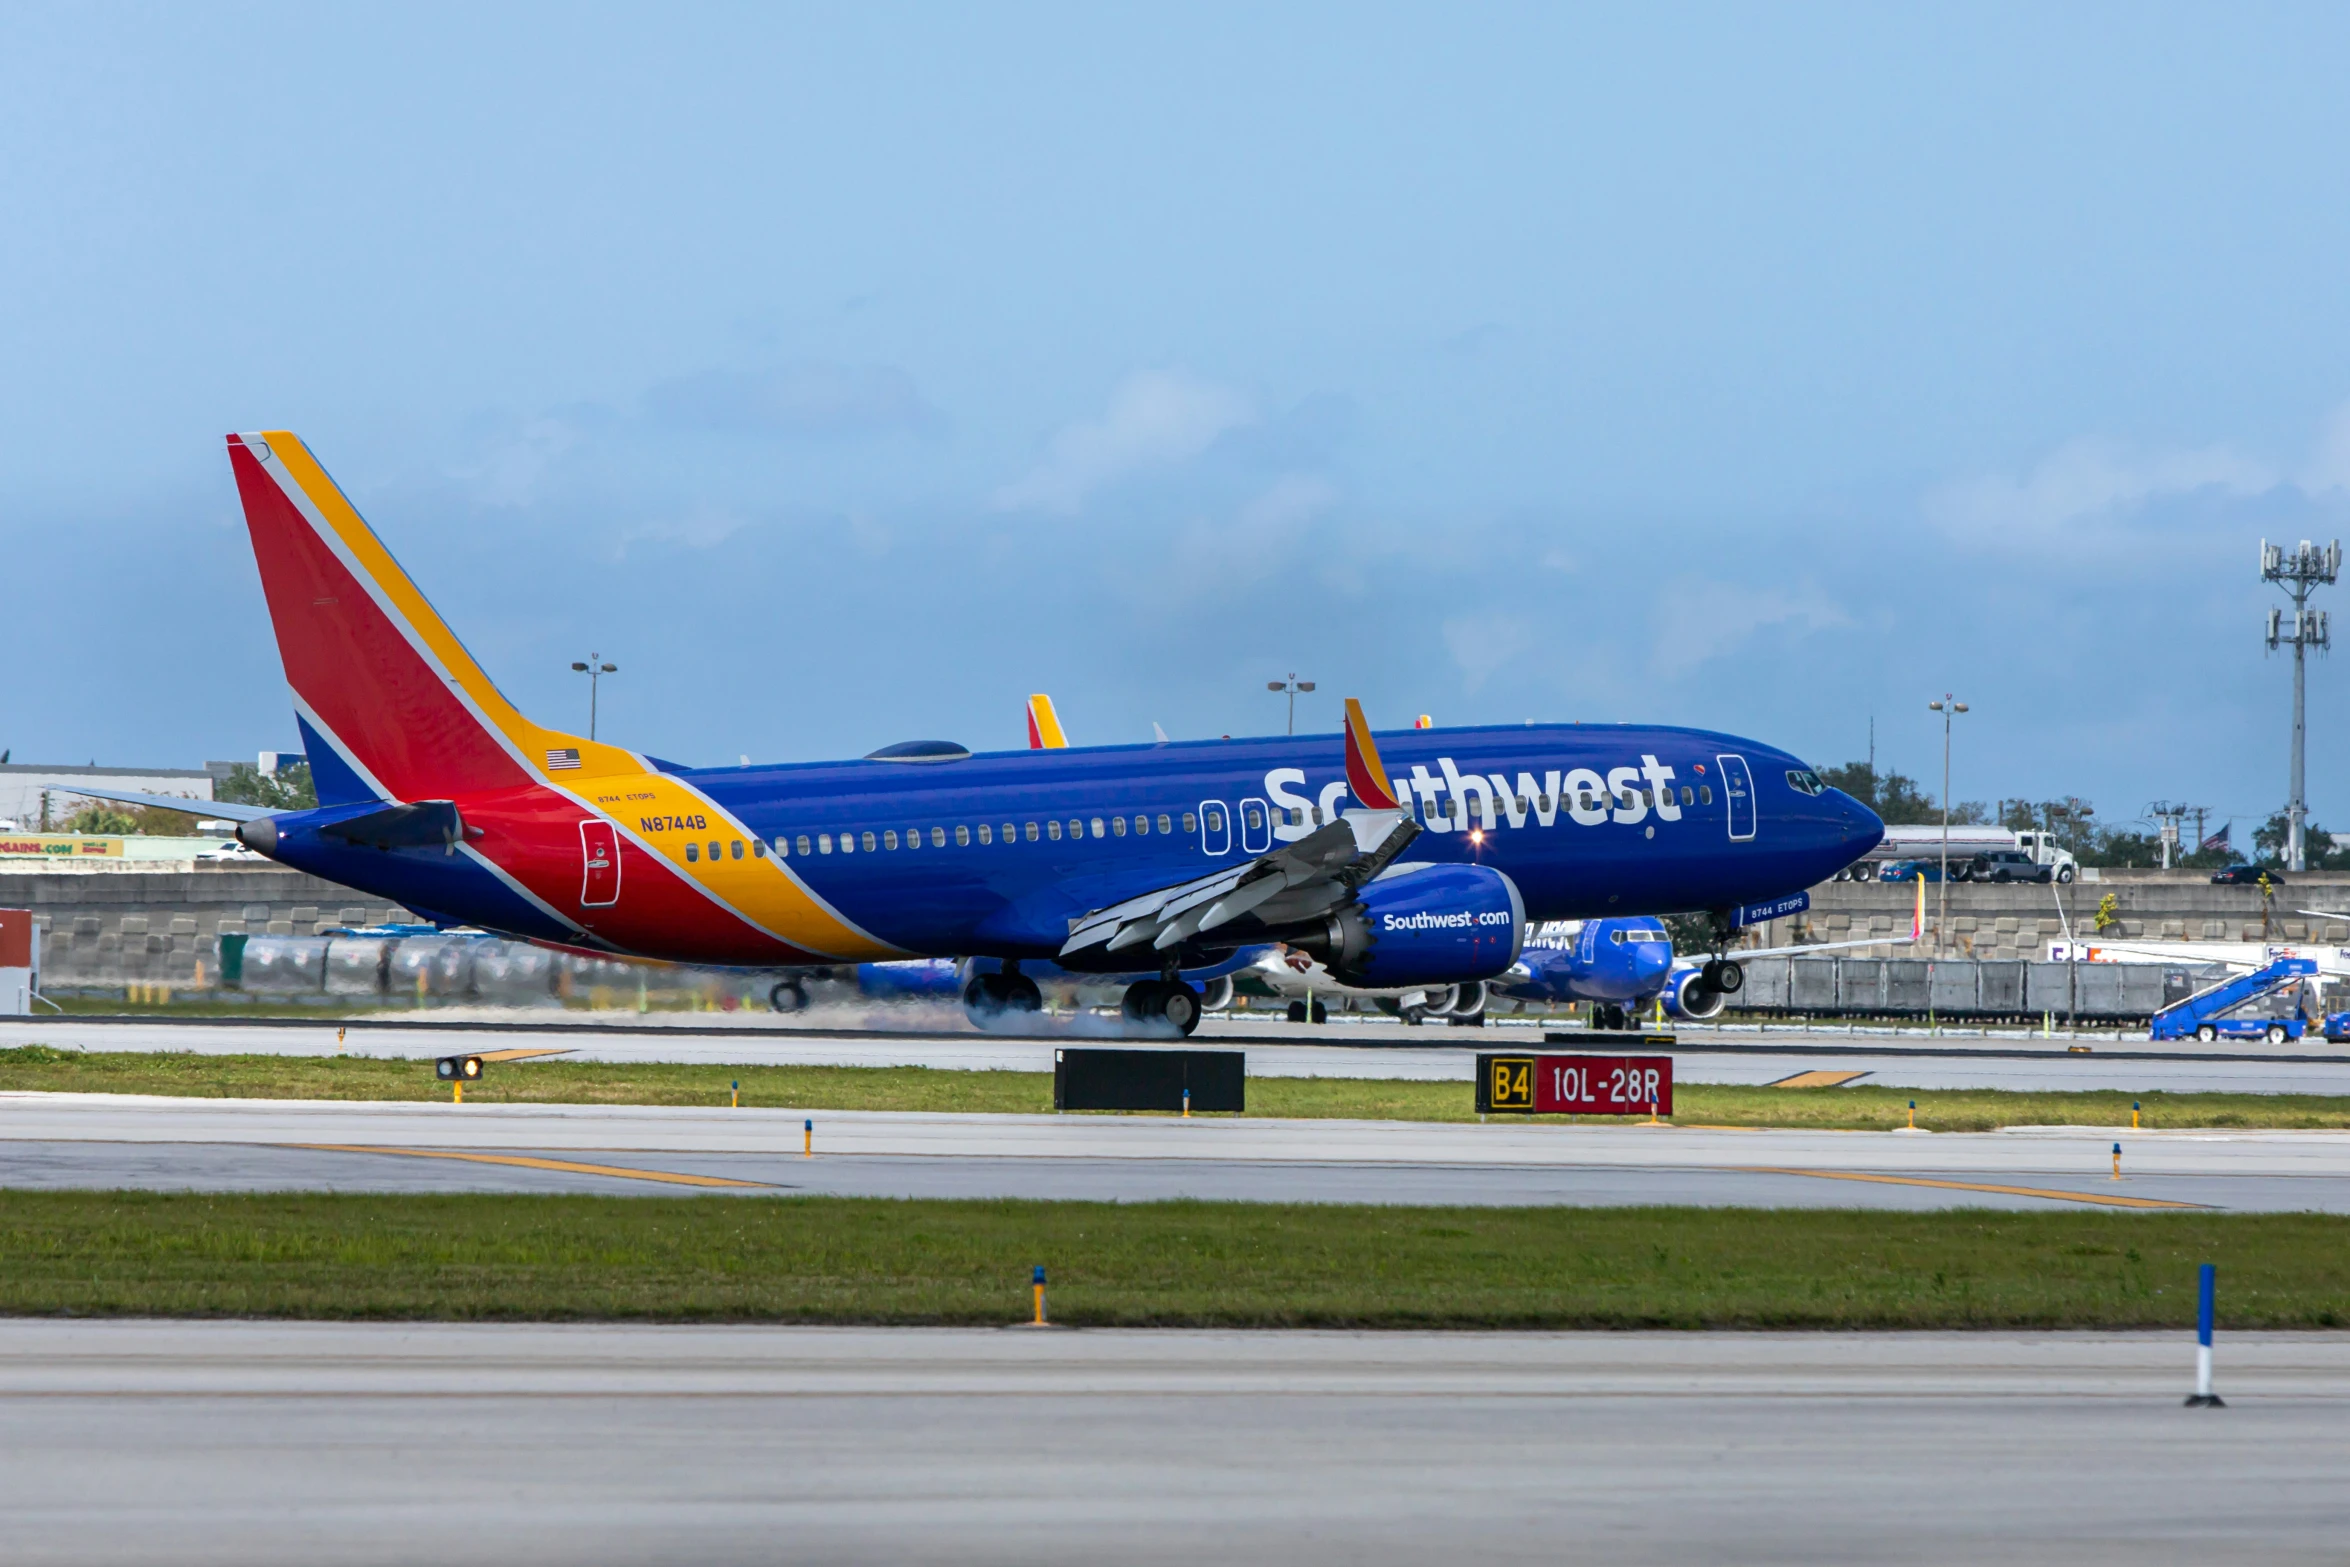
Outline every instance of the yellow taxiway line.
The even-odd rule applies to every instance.
[[[1871,1173],[1785,1167],[1746,1167],[1750,1173],[1767,1173],[1827,1179],[1974,1191],[2132,1209],[2197,1210],[2208,1205],[2141,1197]]]
[[[708,1188],[768,1189],[768,1183],[686,1173],[662,1171],[524,1156],[366,1145],[294,1144],[287,1146],[312,1150],[463,1161]]]
[[[1867,1071],[1810,1070],[1798,1073],[1764,1085],[1768,1087],[1793,1089],[1835,1087],[1842,1086],[1869,1075]]]

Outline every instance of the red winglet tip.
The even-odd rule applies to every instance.
[[[1358,700],[1350,697],[1346,701],[1346,729],[1345,766],[1349,790],[1366,808],[1384,810],[1400,809],[1390,787],[1367,719]]]

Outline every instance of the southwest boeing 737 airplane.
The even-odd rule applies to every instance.
[[[1179,975],[1276,940],[1310,953],[1345,982],[1370,986],[1467,983],[1500,974],[1518,959],[1527,921],[1708,909],[1726,933],[1734,909],[1826,879],[1877,843],[1882,824],[1793,756],[1750,740],[1694,729],[1609,724],[1372,731],[1351,700],[1344,735],[974,753],[947,741],[910,741],[842,762],[695,769],[532,723],[505,699],[298,438],[272,431],[230,436],[226,444],[321,804],[295,812],[240,811],[239,839],[270,858],[448,922],[605,954],[763,968],[933,955],[1000,959],[969,982],[974,1011],[1034,1011],[1039,993],[1019,964],[1046,960],[1076,972],[1155,974],[1127,990],[1127,1015],[1192,1028],[1200,997]]]

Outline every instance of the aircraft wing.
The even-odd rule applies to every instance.
[[[1345,761],[1349,790],[1366,808],[1347,811],[1298,840],[1236,866],[1148,892],[1090,913],[1073,923],[1060,955],[1066,958],[1096,947],[1111,953],[1137,948],[1163,952],[1248,916],[1267,929],[1313,918],[1351,900],[1358,889],[1389,867],[1422,830],[1393,797],[1367,721],[1357,700],[1348,698]]]
[[[1098,945],[1109,953],[1140,947],[1161,951],[1250,915],[1268,927],[1312,918],[1351,899],[1359,888],[1390,866],[1422,829],[1399,810],[1351,811],[1295,842],[1234,867],[1159,889],[1085,915],[1072,929],[1060,955],[1067,957]]]
[[[84,786],[71,789],[52,789],[50,793],[99,799],[143,807],[158,807],[207,818],[242,822],[276,814],[268,808],[234,803],[194,799],[187,797],[111,790]]]

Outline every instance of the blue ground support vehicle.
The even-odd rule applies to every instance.
[[[2264,1039],[2273,1044],[2303,1038],[2309,1022],[2302,1009],[2302,979],[2316,974],[2317,965],[2311,958],[2279,958],[2249,973],[2232,976],[2154,1014],[2150,1031],[2152,1040]]]

